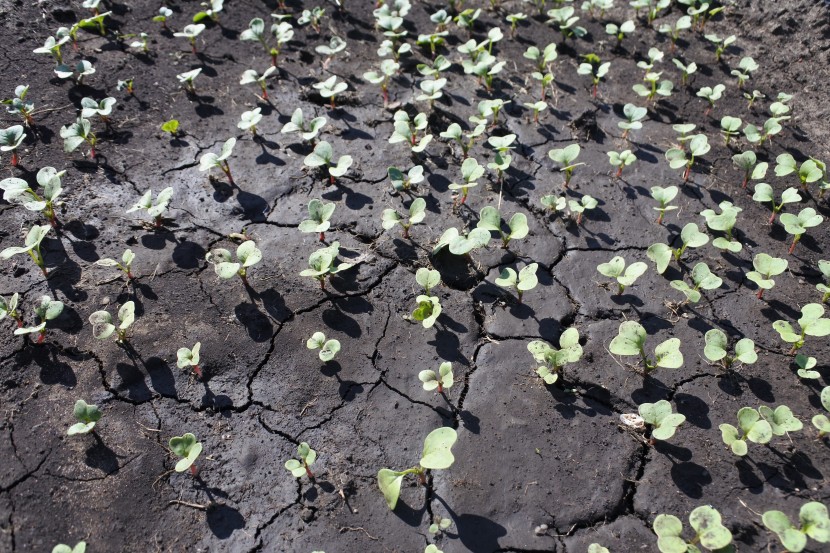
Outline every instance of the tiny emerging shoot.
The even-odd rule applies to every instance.
[[[173,187],[167,187],[158,193],[153,201],[152,190],[148,190],[141,198],[125,212],[130,213],[137,211],[144,210],[153,218],[153,224],[155,228],[161,228],[164,223],[164,215],[169,205],[173,192]]]
[[[830,261],[824,260],[818,260],[818,269],[824,281],[816,285],[816,289],[822,294],[822,303],[826,303],[830,298]]]
[[[335,178],[343,176],[351,166],[353,162],[352,156],[348,155],[344,155],[338,158],[336,162],[334,160],[334,153],[330,144],[326,141],[320,141],[314,148],[312,152],[305,157],[303,163],[308,167],[315,168],[324,166],[329,176],[329,181],[331,185],[335,185]]]
[[[281,134],[286,134],[298,132],[304,141],[313,141],[321,130],[325,125],[327,121],[325,117],[317,117],[306,122],[301,108],[296,108],[292,115],[291,120],[282,127]]]
[[[382,225],[385,230],[389,230],[399,225],[403,228],[403,239],[409,239],[409,230],[411,226],[422,222],[426,214],[426,201],[419,197],[412,202],[408,210],[408,217],[404,218],[394,209],[389,208],[384,210],[382,214]]]
[[[572,218],[574,213],[577,213],[575,221],[576,225],[580,225],[582,221],[585,212],[595,209],[598,205],[598,200],[588,195],[583,195],[578,201],[572,199],[568,200],[568,205]]]
[[[0,189],[4,190],[3,199],[12,204],[18,204],[28,210],[41,212],[47,219],[52,227],[56,228],[58,224],[56,213],[56,208],[64,203],[58,200],[62,193],[61,180],[66,171],[58,171],[52,167],[43,167],[38,172],[36,178],[39,185],[44,189],[40,195],[23,180],[18,178],[8,178],[0,181]]]
[[[708,115],[715,107],[716,102],[721,98],[726,87],[722,84],[718,84],[713,87],[706,86],[701,88],[696,95],[706,99],[709,105],[705,111],[704,116]]]
[[[534,359],[539,365],[536,370],[537,375],[541,377],[547,385],[553,385],[564,372],[565,364],[574,363],[581,359],[583,351],[579,341],[579,331],[574,327],[565,330],[559,338],[559,349],[554,348],[551,344],[541,340],[536,340],[529,343],[527,347]]]
[[[185,347],[179,348],[177,351],[177,367],[181,369],[190,368],[198,378],[202,378],[203,374],[202,368],[200,366],[200,354],[201,344],[200,342],[196,342],[192,349]]]
[[[18,293],[14,293],[8,301],[0,295],[0,320],[4,319],[7,316],[16,321],[17,328],[22,328],[23,324],[22,316],[21,315],[17,308],[18,307],[19,295]]]
[[[712,329],[706,332],[704,339],[705,341],[704,353],[705,357],[712,363],[717,363],[726,370],[730,370],[735,363],[739,361],[742,365],[749,364],[754,364],[758,358],[756,348],[753,340],[746,338],[742,338],[735,343],[733,355],[729,355],[728,346],[728,337],[721,329]]]
[[[722,284],[722,279],[713,273],[711,271],[706,263],[700,262],[695,265],[690,274],[691,286],[683,280],[674,280],[670,282],[670,286],[675,289],[681,291],[689,302],[696,303],[701,299],[700,289],[709,290],[719,288]]]
[[[626,287],[633,285],[635,281],[647,271],[647,265],[643,262],[636,262],[626,267],[624,258],[620,256],[615,256],[611,261],[597,265],[598,272],[604,276],[616,280],[618,287],[618,294],[622,294]]]
[[[436,390],[438,394],[443,394],[445,389],[452,387],[454,383],[454,379],[452,369],[452,364],[449,362],[442,362],[439,367],[437,373],[435,370],[427,369],[420,371],[418,375],[419,380],[423,383],[423,389],[427,391]]]
[[[181,459],[175,464],[175,472],[183,472],[189,469],[191,473],[194,477],[199,473],[195,462],[201,453],[203,449],[202,443],[197,441],[196,436],[191,433],[187,433],[182,436],[176,436],[171,438],[168,443],[170,450]]]
[[[609,349],[612,354],[623,356],[640,356],[644,366],[646,375],[659,367],[674,369],[681,367],[684,360],[680,347],[681,343],[678,338],[670,338],[656,346],[654,359],[649,358],[645,351],[645,345],[647,333],[644,327],[636,321],[624,321],[619,328],[618,335],[610,342]]]
[[[647,116],[647,108],[641,107],[628,103],[623,108],[623,113],[626,121],[619,121],[616,125],[624,131],[622,137],[623,139],[627,139],[628,135],[631,130],[638,130],[642,128],[642,120]]]
[[[341,345],[339,341],[335,339],[327,339],[326,335],[323,332],[317,331],[306,342],[306,347],[311,350],[319,349],[318,356],[321,361],[326,362],[333,360],[335,356],[341,349]]]
[[[495,279],[495,284],[506,289],[513,290],[516,294],[518,303],[521,304],[524,292],[532,290],[538,285],[538,278],[536,275],[538,267],[538,263],[532,263],[521,269],[518,273],[513,269],[508,267],[502,270],[499,277]]]
[[[822,337],[830,335],[830,318],[823,318],[824,312],[824,308],[821,304],[813,303],[805,304],[801,309],[802,316],[798,320],[799,331],[797,331],[793,328],[792,324],[783,320],[776,320],[773,324],[773,328],[777,331],[784,342],[792,344],[789,354],[792,355],[803,346],[807,336]]]
[[[337,95],[347,90],[348,86],[346,82],[337,82],[337,75],[333,75],[325,80],[314,84],[311,86],[319,91],[320,96],[325,99],[329,99],[331,108],[332,110],[336,109],[335,99]]]
[[[276,67],[270,65],[261,75],[255,70],[251,69],[244,71],[238,84],[243,85],[256,83],[260,88],[262,95],[262,100],[269,101],[267,90],[267,79],[276,71]]]
[[[91,123],[88,119],[78,118],[74,123],[61,127],[60,131],[60,135],[64,142],[64,152],[69,153],[73,151],[85,142],[90,146],[89,158],[93,159],[97,156],[95,148],[97,141],[96,135],[91,130]]]
[[[742,250],[742,244],[733,238],[732,233],[737,219],[737,215],[743,210],[728,201],[724,201],[719,204],[720,214],[710,208],[699,212],[705,218],[708,229],[724,232],[726,237],[717,237],[711,242],[714,247],[736,253]]]
[[[580,154],[580,146],[577,144],[572,144],[561,149],[553,149],[548,151],[548,157],[560,166],[559,171],[565,172],[565,178],[564,187],[567,188],[570,182],[574,169],[578,166],[586,164],[582,162],[578,163],[574,163]]]
[[[6,260],[17,254],[25,253],[29,255],[33,261],[40,269],[44,276],[48,276],[44,258],[41,249],[41,243],[51,229],[51,225],[34,225],[27,233],[22,247],[10,247],[6,248],[0,252],[0,259]]]
[[[11,152],[12,156],[10,162],[13,167],[17,167],[19,162],[19,157],[17,153],[17,149],[22,143],[26,136],[22,125],[14,125],[5,129],[0,129],[0,151],[5,152]]]
[[[460,191],[460,204],[465,204],[469,189],[478,185],[478,180],[484,175],[485,167],[480,165],[475,158],[470,157],[463,161],[461,167],[462,183],[451,183],[447,188],[454,191]]]
[[[313,465],[317,458],[317,452],[310,448],[309,444],[305,442],[301,442],[297,449],[297,459],[293,458],[285,462],[284,467],[296,478],[300,478],[305,474],[310,480],[314,480],[314,476],[309,467]]]
[[[494,206],[485,206],[480,212],[477,228],[499,233],[502,243],[502,248],[507,249],[511,241],[525,238],[529,232],[526,215],[522,213],[515,213],[507,223],[509,231],[505,233],[502,229],[502,220],[499,212]]]
[[[97,339],[106,339],[115,333],[115,339],[118,344],[122,344],[128,341],[128,330],[135,320],[135,303],[132,301],[127,301],[118,310],[117,315],[119,324],[116,326],[110,313],[103,310],[97,311],[90,315],[89,320],[92,325],[93,336]]]
[[[650,190],[652,198],[659,203],[659,207],[653,207],[659,214],[656,223],[661,226],[665,215],[665,212],[678,209],[678,206],[669,205],[672,200],[677,196],[679,190],[677,186],[671,186],[665,187],[657,186],[653,186]]]
[[[207,152],[201,156],[200,161],[199,170],[203,172],[208,172],[212,169],[217,167],[223,171],[227,177],[229,182],[233,187],[236,184],[233,178],[227,161],[233,151],[236,141],[236,137],[232,137],[223,143],[219,156],[213,152]]]
[[[742,170],[744,175],[742,183],[742,188],[746,189],[749,180],[757,180],[765,177],[768,169],[768,162],[763,162],[757,163],[757,156],[753,151],[749,150],[732,156],[733,164]]]
[[[309,218],[301,222],[298,227],[301,232],[308,233],[318,233],[320,242],[325,241],[325,233],[331,226],[330,220],[335,210],[336,206],[333,202],[327,203],[317,199],[311,199],[307,207]]]
[[[747,440],[760,444],[766,444],[773,438],[773,430],[771,424],[763,418],[758,410],[750,407],[743,407],[737,412],[738,424],[738,428],[726,423],[718,425],[725,445],[729,446],[734,454],[740,456],[745,456],[748,451]]]
[[[822,413],[814,416],[811,421],[815,428],[819,430],[818,438],[823,438],[826,434],[830,433],[830,419],[827,415]],[[830,385],[822,389],[820,396],[821,403],[825,411],[830,412]]]
[[[711,506],[705,505],[693,509],[689,516],[689,522],[694,532],[694,537],[688,541],[682,537],[684,529],[681,520],[672,515],[660,514],[654,519],[653,530],[658,537],[657,546],[661,553],[683,553],[699,550],[697,544],[709,550],[718,551],[727,547],[732,541],[733,536],[729,530],[722,525],[720,513]]]
[[[577,73],[581,75],[587,75],[591,77],[592,81],[592,97],[596,99],[598,91],[598,86],[601,80],[608,72],[611,62],[602,63],[600,58],[596,54],[591,53],[582,56],[585,61],[578,66]]]
[[[300,276],[306,276],[314,278],[318,281],[322,290],[324,290],[326,279],[335,274],[353,267],[355,263],[338,263],[337,258],[339,254],[339,242],[335,241],[329,246],[318,250],[310,255],[308,263],[309,268],[300,272]]]
[[[194,55],[197,54],[196,42],[196,38],[205,30],[206,26],[200,23],[195,24],[189,24],[184,27],[182,31],[173,33],[173,37],[186,38],[191,46],[191,51]]]
[[[656,265],[658,274],[663,274],[671,261],[672,257],[678,262],[688,247],[697,248],[709,243],[709,238],[706,234],[701,232],[695,223],[688,223],[682,228],[680,237],[682,242],[680,248],[673,248],[666,244],[662,243],[657,243],[650,246],[647,251],[647,257],[653,261]]]
[[[102,413],[96,405],[88,404],[82,399],[78,399],[74,404],[73,415],[78,422],[70,426],[67,431],[67,435],[71,436],[87,434],[94,431],[95,424],[102,418]]]
[[[775,532],[786,551],[798,553],[805,549],[809,538],[823,544],[830,542],[830,519],[827,507],[820,502],[811,501],[802,505],[799,512],[799,518],[797,526],[792,523],[787,515],[783,511],[772,510],[764,512],[762,516],[762,523],[770,530]]]
[[[392,184],[392,187],[395,192],[408,191],[414,186],[424,181],[424,167],[421,165],[415,165],[404,174],[401,170],[396,167],[389,167],[388,171],[388,175]]]
[[[711,148],[708,142],[707,136],[703,134],[696,134],[689,141],[689,147],[688,151],[677,148],[672,148],[666,151],[665,157],[672,169],[685,168],[683,175],[684,182],[688,181],[692,167],[696,159],[704,155],[709,152]]]
[[[19,326],[14,332],[15,335],[39,334],[36,343],[40,344],[44,342],[46,334],[46,329],[47,321],[55,319],[63,312],[64,306],[63,302],[52,300],[48,295],[43,295],[33,309],[36,316],[40,323],[31,327],[25,327]]]
[[[822,215],[817,214],[815,209],[808,207],[800,211],[798,215],[787,213],[782,214],[779,218],[780,222],[784,225],[786,232],[794,237],[790,247],[787,253],[792,254],[797,244],[809,228],[815,227],[822,223],[824,219]]]
[[[211,251],[206,254],[206,261],[214,265],[215,273],[222,279],[231,279],[235,276],[239,276],[245,285],[248,285],[247,275],[250,268],[258,263],[262,260],[262,253],[257,247],[253,240],[246,240],[236,248],[236,261],[234,261],[231,252],[223,248],[217,248]]]
[[[755,283],[758,287],[757,298],[762,299],[765,290],[771,289],[775,286],[775,282],[771,277],[781,274],[788,268],[788,262],[786,259],[773,257],[765,253],[757,253],[753,259],[753,266],[755,270],[751,271],[746,274],[747,279]]]

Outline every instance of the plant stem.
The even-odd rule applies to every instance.
[[[764,291],[764,289],[760,287],[756,296],[758,299],[762,299]]]
[[[800,239],[801,235],[796,235],[794,238],[792,243],[788,251],[788,254],[792,254],[797,244]]]
[[[320,232],[319,235],[319,240],[320,242],[324,242],[325,238],[325,234],[324,232]]]

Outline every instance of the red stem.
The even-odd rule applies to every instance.
[[[685,182],[689,181],[688,180],[691,168],[691,166],[687,165],[686,169],[685,169],[683,177],[684,181]]]
[[[319,235],[319,241],[322,242],[325,240],[325,236],[324,232],[320,232]]]
[[[796,236],[793,240],[793,241],[788,251],[789,254],[792,254],[798,242],[799,238],[799,236]]]
[[[616,173],[615,177],[618,178],[620,177],[623,169],[623,165],[620,165]]]
[[[768,222],[769,225],[772,225],[774,222],[776,214],[775,210],[773,210],[769,219]]]
[[[762,289],[761,287],[756,295],[756,296],[758,299],[762,299],[764,291],[763,287]]]
[[[194,372],[198,378],[202,379],[202,369],[197,365],[193,365],[192,367]]]
[[[16,151],[13,151],[12,154],[11,162],[12,166],[17,167],[19,161],[18,156]]]
[[[41,332],[39,336],[36,343],[38,344],[42,344],[44,342],[45,338],[45,332]]]
[[[190,471],[192,476],[195,477],[198,475],[198,470],[195,464],[192,464],[190,467]]]
[[[599,85],[595,84],[594,83],[593,88],[593,94],[592,92],[593,98],[597,98],[598,86]]]

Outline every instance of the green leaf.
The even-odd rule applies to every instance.
[[[390,510],[394,510],[399,499],[401,484],[406,472],[399,472],[384,468],[379,471],[377,476],[379,488],[383,494],[388,506]]]
[[[704,505],[696,508],[690,514],[689,518],[690,524],[695,530],[700,540],[701,545],[711,550],[723,548],[730,544],[732,540],[732,534],[721,522],[721,517],[717,510],[709,506]]]
[[[647,335],[646,331],[637,321],[626,321],[620,324],[618,334],[611,342],[609,346],[611,353],[618,355],[640,355],[645,343]]]
[[[341,347],[340,342],[335,339],[330,339],[325,342],[321,348],[319,353],[319,357],[321,361],[326,362],[331,361],[339,351]]]
[[[597,270],[604,276],[615,279],[622,275],[625,268],[625,260],[620,256],[614,256],[609,262],[598,265]]]
[[[808,502],[802,506],[799,516],[803,531],[811,538],[820,543],[826,543],[830,542],[830,519],[828,519],[828,508],[821,503],[817,502]]]
[[[781,405],[774,410],[766,406],[759,407],[759,412],[762,418],[769,423],[773,435],[782,436],[788,432],[801,430],[804,424],[794,416],[790,408],[785,405]]]
[[[455,430],[449,427],[443,427],[432,431],[428,435],[425,440],[420,464],[423,468],[430,469],[445,469],[450,467],[454,462],[454,458],[451,449],[457,439],[457,434]]]
[[[648,248],[647,253],[647,257],[655,263],[658,274],[663,274],[672,260],[672,249],[667,244],[661,243],[655,243]]]
[[[306,474],[305,468],[299,460],[295,459],[289,459],[284,465],[286,469],[290,471],[295,478],[299,478]]]
[[[682,366],[684,361],[683,356],[679,349],[681,342],[678,338],[671,338],[658,345],[655,349],[656,365],[661,367],[674,369]]]
[[[728,338],[724,332],[718,329],[710,329],[705,335],[705,340],[704,355],[711,361],[718,361],[726,357],[727,353]]]

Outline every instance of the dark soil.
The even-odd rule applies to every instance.
[[[378,88],[361,77],[379,63],[371,2],[347,2],[348,13],[328,5],[321,33],[301,26],[285,49],[266,104],[237,82],[244,69],[269,67],[260,45],[237,40],[251,18],[277,12],[275,2],[229,1],[218,25],[211,23],[197,41],[198,54],[153,21],[159,2],[111,3],[108,36],[80,32],[77,51],[64,47],[66,60],[88,59],[97,70],[81,87],[55,78],[50,57],[31,53],[48,35],[88,14],[79,1],[0,2],[4,38],[0,94],[10,97],[17,84],[27,83],[38,112],[15,169],[3,157],[3,174],[31,181],[44,165],[66,170],[60,228],[44,241],[48,280],[22,255],[0,264],[0,296],[19,292],[24,316],[44,293],[67,304],[41,344],[12,335],[13,321],[0,321],[6,338],[0,342],[0,552],[49,551],[57,543],[89,542],[87,551],[418,552],[434,540],[445,553],[531,551],[582,552],[594,541],[618,552],[657,551],[651,523],[660,512],[686,519],[692,508],[710,503],[720,511],[741,552],[783,550],[756,513],[779,508],[794,518],[804,501],[829,501],[830,454],[809,420],[822,410],[817,394],[830,380],[828,339],[808,337],[804,352],[818,359],[819,380],[802,380],[771,322],[798,319],[801,305],[819,301],[817,261],[828,258],[828,222],[809,231],[790,256],[783,226],[765,224],[770,210],[753,201],[730,157],[750,146],[738,140],[725,147],[718,121],[728,113],[761,127],[778,92],[794,93],[793,117],[757,157],[771,162],[767,179],[779,192],[798,180],[774,176],[774,158],[782,152],[828,160],[830,28],[826,6],[805,0],[731,3],[705,30],[739,37],[719,64],[703,35],[686,31],[673,54],[665,37],[637,19],[637,32],[618,47],[603,27],[635,16],[624,1],[598,21],[578,11],[589,36],[567,42],[540,17],[532,17],[493,48],[507,64],[490,93],[462,71],[457,46],[470,38],[453,25],[443,52],[454,61],[445,93],[429,115],[433,143],[414,159],[404,144],[388,144],[394,110],[423,111],[415,66],[430,56],[416,46],[389,88],[392,106],[384,110]],[[447,186],[460,176],[461,153],[437,137],[451,122],[467,123],[482,98],[511,99],[491,134],[517,134],[513,165],[502,184],[501,213],[527,213],[531,235],[501,250],[496,240],[467,260],[431,250],[444,228],[475,226],[480,208],[499,202],[499,184],[490,172],[457,211]],[[745,248],[735,255],[708,246],[690,251],[661,276],[644,254],[650,244],[674,239],[688,221],[706,227],[698,213],[727,199],[742,208],[736,231]],[[364,256],[358,267],[334,277],[325,291],[299,273],[320,243],[296,229],[312,197],[338,203],[327,240],[339,240],[344,257]],[[723,446],[717,425],[735,422],[739,407],[789,405],[805,427],[737,458]],[[378,468],[408,468],[417,462],[425,435],[441,425],[458,429],[454,467],[431,474],[426,488],[407,478],[396,511],[390,512],[375,484]],[[680,337],[686,364],[645,378],[607,353],[608,345],[625,319],[639,320],[648,330],[650,347],[669,337]],[[322,137],[356,162],[335,185],[301,163],[311,147],[279,132],[296,107],[329,119]],[[624,103],[647,104],[630,89],[644,74],[636,65],[653,45],[667,53],[658,70],[675,83],[675,93],[650,108],[644,127],[623,141],[618,125]],[[411,229],[411,241],[380,227],[383,208],[409,206],[408,195],[390,195],[387,168],[424,164],[428,178],[414,191],[427,199],[427,219]],[[94,120],[100,141],[95,161],[63,152],[59,128],[72,122],[83,96],[118,98],[109,130]],[[562,192],[563,178],[546,153],[577,141],[583,149],[567,197],[589,194],[600,201],[579,226],[541,211],[540,196]],[[526,344],[535,338],[557,343],[562,330],[577,326],[586,354],[552,387],[538,379]],[[688,418],[673,439],[651,446],[620,425],[619,415],[664,398]],[[236,248],[227,235],[245,230],[265,254],[247,280],[219,281],[204,255],[214,247]],[[539,99],[524,49],[559,42],[555,96],[537,126],[520,104]],[[756,341],[759,362],[726,373],[703,358],[703,333],[712,328]],[[713,148],[693,169],[688,184],[663,159],[679,122],[695,122]],[[129,351],[91,336],[90,313],[132,300],[137,304]],[[443,313],[431,330],[405,319],[415,307],[415,270],[426,265],[440,269]],[[145,190],[175,189],[168,225],[151,231],[126,210]],[[677,307],[684,297],[668,285],[703,260],[725,281],[696,304]],[[607,290],[595,266],[618,254],[651,267],[623,296]],[[746,276],[758,251],[789,259],[789,269],[760,301]],[[502,268],[539,262],[539,285],[521,303],[493,283]],[[204,445],[198,477],[174,473],[168,439],[193,431]],[[0,249],[18,244],[39,215],[1,202]],[[198,159],[232,136],[239,138],[230,163],[236,185],[198,171]],[[94,436],[66,437],[76,398],[99,405],[104,413]],[[451,360],[457,383],[442,397],[423,390],[417,372]],[[613,63],[596,99],[575,67],[589,51]],[[318,451],[314,481],[294,478],[282,467],[303,440]],[[470,0],[484,9],[471,36],[479,41],[510,12],[533,12],[533,5],[505,0],[502,12]],[[730,72],[744,55],[760,63],[746,87],[767,94],[750,111]],[[136,281],[129,283],[93,262],[130,247],[136,254]],[[650,186],[681,185],[675,211],[657,226]],[[318,329],[343,343],[335,361],[324,364],[303,344]],[[442,6],[415,1],[406,23],[410,39],[435,29],[428,17]],[[334,111],[310,86],[332,73],[350,84]],[[204,379],[176,367],[176,350],[201,341]],[[349,42],[324,70],[314,48],[335,34]],[[638,162],[616,179],[605,152],[631,148]],[[239,114],[258,105],[264,114],[256,140],[237,128]],[[723,82],[728,89],[710,116],[696,90]],[[170,27],[179,30],[198,9],[199,2],[175,2]],[[149,54],[135,53],[115,33],[150,33]],[[670,59],[676,55],[701,66],[686,88]],[[830,210],[813,185],[802,204],[785,208],[792,213],[811,205],[827,218]],[[201,66],[195,95],[180,89],[176,74]],[[437,540],[426,532],[433,517],[449,517],[454,526]],[[172,140],[159,129],[170,118],[180,119],[183,136]],[[116,91],[116,80],[135,77],[135,95]],[[478,142],[471,153],[486,165],[493,153]],[[657,24],[683,15],[677,4]],[[4,112],[3,128],[19,121]],[[304,7],[288,0],[292,14]]]

